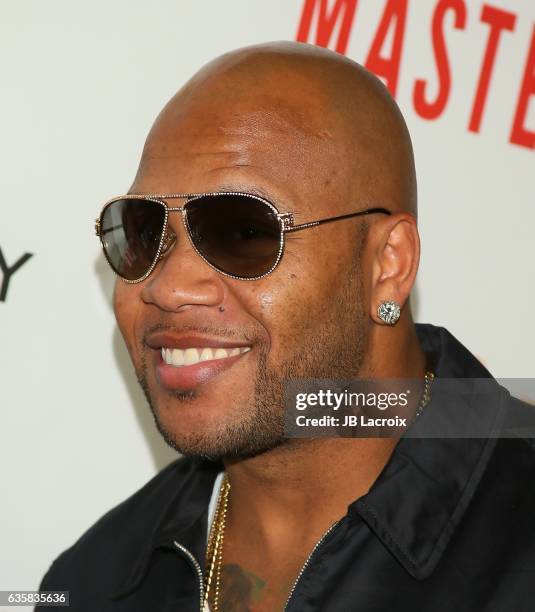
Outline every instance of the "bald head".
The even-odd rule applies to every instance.
[[[206,174],[215,173],[222,168],[252,168],[269,181],[291,189],[294,208],[305,217],[308,211],[342,213],[368,206],[385,206],[394,211],[404,211],[416,214],[416,186],[413,157],[409,134],[398,107],[382,83],[358,64],[339,54],[306,43],[278,42],[251,46],[227,53],[207,64],[182,87],[161,112],[148,137],[133,191],[142,179],[144,188],[157,167],[160,171],[166,159],[180,163],[186,144],[198,162],[207,163]],[[168,191],[184,191],[183,185],[167,184]],[[208,189],[206,184],[196,186],[188,185],[188,191]],[[235,188],[239,184],[217,186]]]

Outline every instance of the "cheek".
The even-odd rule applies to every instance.
[[[269,336],[270,347],[270,360],[277,363],[285,360],[289,354],[293,354],[305,345],[308,345],[318,329],[332,326],[332,320],[340,310],[340,305],[342,284],[345,279],[340,276],[340,259],[333,267],[324,263],[320,267],[317,261],[300,258],[298,266],[289,266],[283,271],[260,282],[249,296],[248,310],[258,313],[256,317]]]
[[[130,354],[134,357],[135,345],[135,329],[139,308],[140,301],[138,296],[136,287],[128,285],[117,279],[115,286],[113,297],[113,304],[115,316],[121,333]]]

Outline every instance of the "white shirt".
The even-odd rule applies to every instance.
[[[207,536],[207,543],[215,513],[219,493],[224,474],[224,470],[218,473],[218,474],[215,480],[208,508]]]

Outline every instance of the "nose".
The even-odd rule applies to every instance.
[[[181,222],[181,214],[175,214],[175,220],[170,217],[168,231],[173,239],[170,247],[163,259],[159,261],[149,277],[144,281],[141,293],[141,297],[144,302],[155,306],[164,311],[175,312],[183,310],[193,306],[219,306],[223,300],[225,294],[223,277],[203,260],[193,248],[186,233],[185,227]]]

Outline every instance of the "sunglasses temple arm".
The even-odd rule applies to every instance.
[[[285,228],[285,232],[292,232],[330,222],[354,217],[377,213],[391,215],[392,213],[387,209],[380,207],[365,210],[338,216],[320,219],[315,221],[290,226]]]

